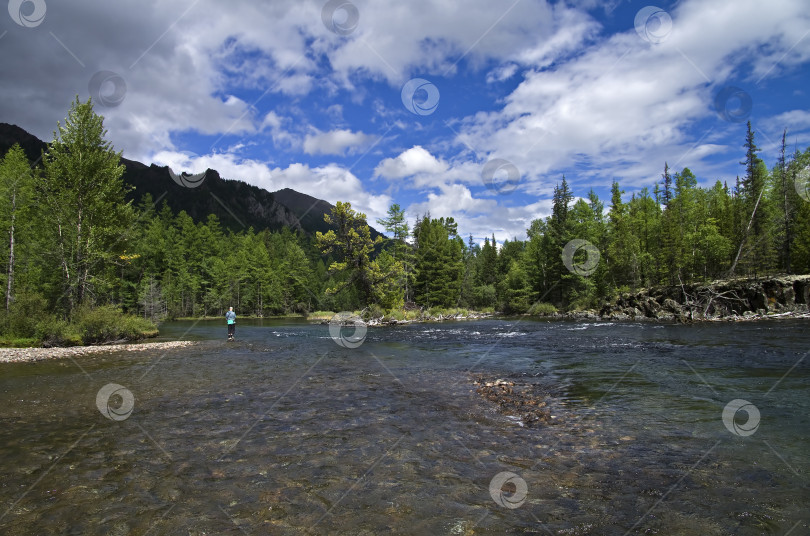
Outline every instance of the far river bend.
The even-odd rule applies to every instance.
[[[711,535],[810,534],[810,322],[797,320],[681,325],[646,323],[586,323],[506,319],[369,328],[365,342],[357,348],[342,348],[331,339],[328,327],[292,320],[239,321],[236,342],[226,342],[224,322],[173,322],[161,327],[163,338],[198,340],[198,345],[166,351],[106,353],[72,359],[0,365],[0,533],[7,535],[400,534],[426,535],[519,534],[584,535]],[[475,392],[475,379],[534,384],[546,394],[552,422],[529,428]]]

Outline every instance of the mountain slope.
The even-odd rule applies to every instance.
[[[332,228],[324,220],[323,215],[331,212],[333,206],[325,201],[300,193],[288,188],[287,188],[272,193],[277,201],[289,208],[299,221],[302,227],[318,231],[325,232]]]
[[[235,231],[252,227],[257,231],[262,229],[279,230],[284,227],[294,230],[314,231],[303,228],[294,213],[275,199],[273,195],[265,190],[240,181],[222,179],[216,170],[207,169],[204,179],[195,187],[185,187],[178,184],[172,179],[168,168],[154,165],[147,166],[139,162],[122,159],[126,169],[123,180],[136,188],[129,196],[138,202],[147,192],[160,207],[165,201],[175,214],[184,209],[196,221],[204,221],[209,214],[216,214],[223,226]]]

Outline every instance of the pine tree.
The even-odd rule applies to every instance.
[[[353,210],[349,202],[337,202],[331,213],[323,215],[325,222],[336,227],[336,230],[330,230],[325,234],[318,232],[316,238],[323,253],[327,254],[335,252],[341,256],[341,261],[332,263],[329,269],[331,273],[343,272],[347,279],[341,284],[328,289],[327,293],[334,294],[349,286],[354,286],[363,305],[371,304],[373,288],[373,278],[370,272],[371,268],[370,256],[376,245],[382,243],[382,237],[371,238],[365,214]]]
[[[566,301],[574,276],[568,272],[563,263],[562,254],[565,245],[572,239],[570,222],[568,216],[573,195],[564,176],[561,183],[555,186],[552,199],[552,212],[547,222],[547,235],[542,248],[543,254],[548,260],[547,274],[553,286],[553,294],[552,298],[561,303]]]
[[[416,243],[416,261],[415,298],[420,305],[449,307],[458,304],[461,293],[461,287],[464,269],[463,260],[463,240],[456,235],[451,237],[447,220],[443,219],[434,219],[428,220],[426,216],[419,224],[419,232],[415,235]]]
[[[794,186],[788,174],[788,167],[786,157],[786,138],[787,130],[785,129],[782,137],[779,158],[773,176],[776,182],[775,189],[777,196],[777,202],[781,209],[779,231],[780,238],[779,251],[780,268],[786,273],[791,273],[791,250],[793,238],[793,220],[795,215]]]
[[[638,267],[635,245],[627,217],[627,207],[622,200],[623,190],[620,189],[618,182],[613,181],[611,188],[611,206],[608,216],[608,240],[606,260],[610,268],[610,274],[613,286],[618,288],[627,286],[636,279]]]
[[[676,263],[678,256],[676,249],[675,233],[677,228],[674,221],[675,212],[672,203],[673,198],[672,183],[672,179],[667,162],[662,175],[662,180],[663,190],[661,198],[661,202],[663,206],[661,220],[661,251],[660,256],[662,269],[661,276],[666,283],[673,284],[676,280]]]
[[[657,278],[655,267],[655,262],[659,257],[660,244],[658,238],[660,223],[660,208],[654,198],[649,195],[648,189],[644,186],[637,197],[633,196],[628,208],[629,224],[639,245],[639,277],[637,283],[643,286],[649,286],[655,282]]]
[[[672,198],[672,179],[669,170],[668,164],[666,161],[664,171],[662,174],[662,183],[664,187],[662,197],[662,201],[665,206],[668,206]]]
[[[475,307],[475,299],[476,273],[477,262],[481,249],[475,242],[473,236],[470,234],[465,248],[463,261],[464,265],[464,274],[462,284],[462,296],[461,300],[463,305]]]
[[[563,176],[561,184],[557,185],[554,190],[552,202],[552,211],[550,223],[550,231],[554,234],[554,239],[559,245],[563,245],[567,240],[569,231],[568,218],[569,206],[573,198],[573,195],[564,176]]]
[[[480,253],[477,272],[477,286],[494,285],[497,280],[497,252],[494,234],[490,243],[490,239],[485,237],[485,241]]]
[[[796,150],[787,167],[791,182],[795,185],[793,193],[796,207],[793,219],[793,238],[791,246],[791,267],[795,273],[810,273],[810,197],[799,197],[797,189],[807,192],[810,188],[807,174],[810,169],[810,147],[802,153]]]
[[[696,210],[698,204],[697,179],[687,166],[681,172],[677,172],[674,177],[675,186],[674,195],[671,204],[673,208],[673,218],[675,229],[673,240],[674,246],[676,274],[679,282],[684,280],[692,280],[694,276],[694,269],[696,262],[695,233],[700,217]]]
[[[394,240],[405,242],[409,235],[409,228],[404,216],[404,212],[398,204],[392,204],[389,208],[387,213],[388,217],[377,219],[377,223],[383,226],[387,232],[391,233]]]
[[[403,300],[411,300],[414,275],[414,263],[413,248],[407,242],[410,232],[404,213],[399,204],[392,204],[387,211],[388,218],[377,219],[378,224],[383,225],[386,231],[392,235],[393,246],[392,251],[393,261],[398,262],[403,274],[397,276],[394,281],[403,288]],[[383,258],[383,264],[390,267],[394,267],[393,263]],[[390,302],[391,298],[385,300]]]
[[[733,275],[741,258],[745,246],[750,242],[753,243],[749,249],[753,254],[751,266],[755,269],[761,266],[767,245],[764,234],[765,220],[765,210],[761,207],[765,191],[766,181],[764,165],[757,155],[760,150],[756,145],[750,120],[747,124],[746,140],[744,146],[746,150],[746,159],[739,164],[746,166],[746,174],[740,184],[740,207],[742,211],[740,215],[741,222],[748,222],[742,226],[737,252],[729,271],[729,275]]]

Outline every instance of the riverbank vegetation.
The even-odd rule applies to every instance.
[[[326,219],[333,229],[313,236],[285,229],[278,232],[248,228],[237,232],[223,228],[215,215],[199,222],[145,194],[134,204],[126,201],[120,156],[105,139],[103,118],[77,99],[40,160],[30,163],[17,145],[0,160],[0,220],[2,285],[5,302],[0,313],[0,340],[55,344],[90,343],[143,337],[156,332],[155,323],[166,318],[220,316],[232,305],[239,315],[311,314],[317,311],[357,311],[404,321],[458,309],[534,315],[596,307],[620,293],[653,286],[681,285],[734,275],[745,276],[810,272],[810,206],[807,183],[810,149],[788,155],[784,135],[781,156],[770,170],[760,158],[750,122],[743,133],[741,177],[733,184],[701,180],[688,168],[673,172],[666,163],[656,186],[628,194],[614,181],[607,206],[594,191],[573,193],[564,176],[554,190],[551,215],[531,221],[525,240],[465,239],[452,215],[423,214],[410,223],[399,205],[393,203],[386,217],[376,222],[389,236],[373,239],[366,216],[340,201]]]
[[[119,156],[104,138],[103,118],[95,113],[90,102],[80,103],[77,97],[64,124],[58,124],[53,140],[38,162],[30,163],[19,145],[12,147],[0,162],[0,230],[7,239],[2,252],[4,303],[0,317],[0,339],[7,345],[36,342],[47,345],[93,344],[122,340],[133,340],[156,335],[157,329],[151,320],[125,313],[117,296],[127,283],[119,280],[118,268],[129,259],[126,249],[134,231],[136,212],[125,200],[125,186],[121,179],[124,169]]]

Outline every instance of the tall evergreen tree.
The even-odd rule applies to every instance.
[[[455,305],[459,302],[464,269],[463,260],[463,240],[456,235],[451,238],[450,231],[453,227],[444,219],[429,219],[425,218],[420,222],[418,232],[415,236],[416,246],[416,265],[415,296],[418,303],[427,306],[441,306],[446,307]]]
[[[627,206],[622,199],[623,190],[620,189],[618,182],[613,181],[611,189],[611,206],[608,216],[608,231],[610,238],[607,249],[606,261],[609,266],[611,279],[614,287],[623,287],[638,284],[639,264],[637,240],[632,234],[627,211]]]
[[[393,204],[388,209],[387,216],[376,221],[385,228],[386,232],[391,233],[393,243],[392,252],[393,262],[383,258],[383,264],[390,267],[394,266],[393,261],[399,264],[402,270],[402,275],[398,277],[396,281],[392,281],[391,285],[400,285],[403,289],[403,299],[412,300],[412,290],[414,275],[414,263],[413,248],[407,242],[410,232],[404,213],[399,204]],[[391,296],[390,292],[385,296]],[[386,299],[389,303],[392,299]]]
[[[810,273],[810,147],[802,153],[796,150],[787,167],[791,182],[795,186],[793,193],[796,205],[793,228],[793,238],[791,246],[791,266],[794,273]],[[798,194],[802,190],[805,194],[802,198]]]
[[[782,136],[779,156],[776,166],[772,175],[775,180],[776,201],[780,208],[780,223],[778,232],[779,238],[779,265],[784,272],[791,273],[791,250],[793,238],[793,221],[795,217],[795,188],[793,183],[790,179],[786,157],[786,138],[787,130],[785,129]]]
[[[734,274],[742,256],[744,247],[750,242],[749,252],[751,253],[751,259],[748,264],[754,268],[763,267],[762,263],[766,255],[767,242],[765,235],[765,219],[766,211],[762,207],[766,186],[766,177],[767,171],[757,154],[761,150],[757,147],[750,120],[748,121],[745,144],[746,152],[745,160],[739,163],[745,166],[746,174],[740,185],[740,195],[741,221],[746,222],[742,228],[736,255],[729,270],[730,275]]]
[[[409,228],[403,211],[398,204],[392,204],[389,208],[387,214],[388,218],[383,218],[377,219],[377,223],[383,226],[387,232],[391,233],[394,240],[401,241],[405,241],[409,235]]]
[[[477,286],[488,285],[494,285],[497,279],[497,252],[494,234],[490,243],[490,239],[485,237],[485,242],[481,249],[477,272]]]

